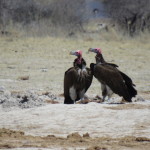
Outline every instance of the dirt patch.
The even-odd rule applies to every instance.
[[[49,99],[45,100],[47,102],[45,103],[52,104],[58,104],[59,102],[54,100],[50,100]]]
[[[59,97],[58,97],[50,92],[44,91],[26,90],[28,91],[10,91],[2,87],[0,87],[0,104],[4,110],[9,111],[13,109],[14,108],[19,108],[23,109],[30,108],[38,107],[46,105],[47,103],[52,104],[60,103],[59,102]]]
[[[134,137],[134,136],[119,138],[104,137],[98,138],[91,138],[89,134],[87,133],[83,136],[76,132],[71,134],[66,137],[68,138],[57,137],[53,135],[49,135],[44,137],[38,136],[25,135],[24,132],[20,131],[15,131],[7,129],[2,128],[1,130],[0,128],[0,141],[1,141],[0,145],[0,149],[19,148],[27,148],[31,147],[40,148],[75,148],[79,147],[87,150],[107,150],[111,149],[114,150],[121,149],[125,149],[125,147],[129,147],[134,150],[141,149],[148,149],[150,145],[150,139],[145,137]]]
[[[83,99],[85,100],[77,101],[76,104],[87,104],[91,102],[100,103],[104,102],[101,100],[88,99]]]
[[[118,105],[114,107],[115,106],[111,107],[106,107],[104,108],[115,110],[123,110],[136,109],[150,109],[150,105],[134,104],[120,104],[122,105]]]
[[[29,80],[29,76],[21,76],[17,78],[19,79],[17,80]]]
[[[87,150],[109,150],[107,148],[98,146],[94,146],[94,147],[87,148]]]
[[[148,90],[149,91],[145,91],[141,92],[142,97],[145,99],[150,99],[150,91]]]

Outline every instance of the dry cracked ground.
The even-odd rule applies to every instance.
[[[111,39],[99,40],[95,38],[69,39],[50,37],[44,37],[40,38],[34,37],[13,37],[0,37],[0,149],[15,149],[19,150],[30,149],[40,150],[45,149],[77,149],[100,150],[148,150],[150,146],[150,62],[150,48],[149,39],[144,38],[132,39]],[[65,70],[72,66],[74,57],[69,55],[69,51],[80,49],[83,51],[83,57],[86,59],[88,67],[91,62],[95,62],[94,58],[94,54],[87,54],[88,47],[100,47],[106,60],[118,64],[120,69],[131,77],[136,85],[136,89],[138,90],[138,94],[133,103],[129,104],[125,103],[121,104],[114,102],[102,103],[90,102],[87,104],[63,105],[63,80]],[[100,85],[95,78],[90,88],[86,94],[92,99],[97,95],[101,96]],[[113,95],[114,99],[119,99],[118,95]]]

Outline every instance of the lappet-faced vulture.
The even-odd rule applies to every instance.
[[[86,66],[86,63],[84,59],[82,57],[82,51],[80,50],[76,50],[78,51],[70,52],[71,55],[73,55],[77,56],[73,63],[73,67],[69,68],[65,73],[64,78],[64,104],[72,104],[79,100],[82,100],[84,97],[84,95],[90,86],[92,82],[93,76],[91,71],[89,67],[88,69]]]
[[[101,83],[101,87],[103,99],[103,102],[107,96],[109,101],[113,93],[117,94],[122,97],[128,102],[132,102],[132,97],[135,97],[137,94],[137,92],[135,88],[133,87],[135,86],[132,81],[130,77],[129,77],[124,73],[120,71],[117,67],[119,67],[115,64],[109,63],[105,61],[100,48],[90,48],[89,51],[92,52],[96,53],[96,55],[95,60],[96,58],[96,64],[92,63],[90,65],[91,70],[96,79]]]

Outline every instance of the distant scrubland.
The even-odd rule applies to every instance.
[[[74,38],[77,33],[81,33],[85,34],[89,33],[87,26],[90,25],[91,18],[88,18],[88,11],[86,6],[88,0],[76,0],[74,1],[66,0],[10,0],[0,0],[0,29],[1,35],[9,35],[13,33],[22,33],[28,35],[45,36],[49,35],[50,36],[56,36],[61,34],[69,37],[74,36]],[[107,24],[104,31],[108,32],[107,28],[110,28],[108,25],[108,19],[111,23],[111,28],[116,26],[114,27],[115,32],[121,31],[119,32],[124,35],[128,35],[134,37],[141,34],[149,33],[150,29],[150,0],[133,0],[135,1],[127,0],[94,0],[103,3],[104,9],[107,13],[107,17],[106,15],[104,19],[100,18],[95,23],[97,26],[99,20],[107,20]],[[100,11],[96,7],[92,12]],[[96,28],[94,32],[97,32]]]

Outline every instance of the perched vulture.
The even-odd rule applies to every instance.
[[[81,101],[84,97],[84,95],[90,86],[93,78],[92,72],[91,72],[90,68],[88,68],[86,67],[86,63],[84,59],[82,57],[82,51],[78,50],[74,52],[70,52],[71,55],[73,55],[77,56],[73,63],[73,67],[69,68],[65,73],[64,78],[64,104],[72,104],[81,99]]]
[[[130,77],[129,77],[124,73],[117,69],[118,66],[115,64],[111,63],[107,63],[104,59],[102,54],[101,49],[97,48],[90,48],[89,51],[92,52],[96,53],[96,58],[95,56],[96,61],[96,64],[92,63],[90,65],[91,70],[93,74],[98,80],[101,84],[101,85],[103,100],[103,102],[108,95],[108,100],[110,99],[113,93],[118,94],[118,95],[123,97],[125,101],[132,102],[132,97],[135,97],[137,94],[137,92],[135,88],[133,87],[135,86],[132,81]]]

